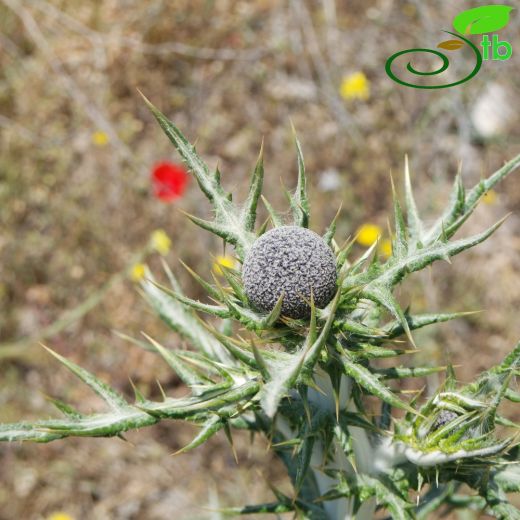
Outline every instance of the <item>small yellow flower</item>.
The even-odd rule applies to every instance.
[[[101,131],[97,131],[92,134],[92,140],[93,144],[99,147],[103,147],[107,145],[109,141],[109,137],[108,136],[105,132]]]
[[[132,266],[130,273],[130,277],[134,282],[138,282],[142,280],[145,276],[146,272],[146,267],[145,265],[141,263],[137,263]]]
[[[223,270],[220,268],[223,267],[232,269],[236,267],[236,262],[234,258],[228,255],[224,256],[221,255],[217,256],[213,265],[213,271],[216,275],[223,276]]]
[[[164,256],[170,251],[171,245],[171,240],[168,236],[164,230],[159,229],[154,231],[151,236],[151,244],[152,248],[162,255]]]
[[[491,189],[486,192],[482,198],[483,203],[487,204],[488,205],[492,205],[496,204],[498,200],[498,196],[497,192]]]
[[[50,514],[47,518],[47,520],[74,520],[74,518],[70,515],[64,512],[58,511],[59,512],[54,512]]]
[[[343,78],[340,88],[340,93],[341,97],[347,100],[358,99],[365,101],[370,97],[370,83],[369,81],[363,72],[358,71]]]
[[[362,225],[358,230],[356,240],[360,245],[368,247],[372,245],[381,236],[382,232],[381,228],[377,225],[369,223]]]
[[[381,255],[387,258],[391,256],[392,254],[392,241],[389,239],[384,239],[380,242],[379,247],[379,251]]]

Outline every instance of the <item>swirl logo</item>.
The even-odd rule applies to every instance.
[[[484,56],[475,44],[460,34],[469,35],[487,33],[500,30],[508,24],[510,11],[514,8],[504,5],[491,5],[476,8],[461,12],[453,19],[453,26],[458,33],[443,31],[457,38],[438,43],[437,48],[449,51],[455,51],[467,45],[472,50],[475,61],[473,69],[462,79],[445,84],[431,85],[415,84],[399,78],[392,69],[393,62],[403,54],[424,53],[438,57],[443,62],[435,70],[427,71],[421,71],[415,68],[409,60],[405,69],[410,73],[417,76],[436,76],[447,70],[450,64],[449,59],[444,53],[436,49],[420,48],[409,49],[397,52],[388,58],[385,65],[386,74],[394,81],[404,86],[421,89],[436,89],[447,88],[459,85],[472,79],[480,70],[483,60],[488,60],[490,55],[489,50],[490,45],[492,50],[492,59],[503,61],[509,59],[512,54],[512,48],[509,42],[499,40],[497,35],[492,35],[494,40],[490,41],[488,35],[484,34],[481,44],[484,51]],[[505,49],[505,53],[499,50]]]

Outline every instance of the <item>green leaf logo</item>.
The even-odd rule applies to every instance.
[[[480,34],[497,31],[503,28],[508,24],[510,13],[513,7],[505,5],[488,5],[467,10],[460,13],[454,18],[453,23],[455,30],[462,34]]]

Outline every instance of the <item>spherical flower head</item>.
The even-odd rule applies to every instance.
[[[337,275],[335,257],[331,249],[318,234],[305,228],[294,226],[284,226],[268,231],[254,242],[245,259],[242,271],[243,282],[247,296],[252,306],[262,311],[269,312],[273,309],[282,293],[284,293],[281,314],[293,318],[306,318],[310,316],[311,309],[309,304],[312,293],[316,307],[323,308],[330,302],[336,291]]]
[[[432,431],[437,430],[459,417],[458,413],[448,410],[441,410],[434,423],[432,427]]]

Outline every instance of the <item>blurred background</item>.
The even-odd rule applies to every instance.
[[[354,253],[360,254],[380,229],[386,238],[391,205],[390,172],[399,186],[407,153],[419,204],[426,222],[440,214],[460,163],[466,186],[472,186],[520,152],[520,18],[516,11],[499,37],[512,43],[513,55],[508,61],[485,61],[478,76],[457,87],[434,90],[409,89],[388,79],[384,66],[390,54],[413,47],[436,48],[457,12],[476,6],[470,2],[374,0],[236,0],[187,0],[144,2],[133,0],[0,0],[0,422],[55,416],[47,395],[75,403],[84,412],[102,409],[98,399],[38,347],[39,340],[107,380],[128,396],[132,395],[130,379],[147,395],[158,396],[157,379],[172,396],[186,392],[161,361],[114,334],[114,329],[137,338],[142,330],[170,348],[184,344],[151,314],[128,274],[133,257],[146,246],[154,229],[164,229],[173,243],[166,259],[191,297],[204,297],[179,263],[178,258],[208,277],[216,255],[222,254],[222,245],[187,221],[179,210],[208,216],[209,206],[193,181],[170,198],[157,195],[151,176],[156,163],[179,161],[172,147],[145,107],[137,88],[173,120],[213,168],[218,162],[226,188],[243,197],[263,137],[265,141],[265,193],[276,209],[286,208],[280,185],[295,186],[296,162],[290,127],[292,119],[301,141],[308,170],[314,230],[322,233],[342,202],[337,238],[340,242],[361,228],[366,234]],[[147,430],[128,434],[128,443],[117,439],[72,439],[44,445],[0,445],[0,519],[44,519],[61,510],[74,519],[212,519],[205,507],[230,506],[270,500],[267,481],[288,490],[280,465],[267,456],[265,441],[235,435],[239,466],[222,434],[188,455],[168,456],[191,440],[196,429],[178,423],[163,423]],[[514,213],[489,241],[472,251],[417,275],[402,288],[400,298],[416,311],[484,311],[415,335],[421,351],[415,361],[458,364],[457,375],[465,381],[500,359],[520,339],[519,171],[487,195],[462,234],[480,231],[510,211]],[[450,53],[451,68],[437,80],[445,83],[465,76],[474,66],[468,49]],[[157,274],[160,264],[156,253],[147,260]]]

